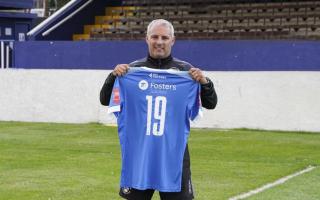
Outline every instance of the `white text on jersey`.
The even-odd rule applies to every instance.
[[[164,84],[165,83],[159,84],[155,83],[151,83],[150,86],[152,89],[163,90],[176,90],[176,85]]]

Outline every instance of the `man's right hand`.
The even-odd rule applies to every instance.
[[[127,73],[129,69],[129,65],[127,64],[118,64],[114,69],[112,73],[114,76],[121,76]]]

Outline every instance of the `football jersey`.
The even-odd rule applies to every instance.
[[[135,67],[130,69],[126,75],[116,78],[110,100],[108,111],[109,113],[113,112],[117,117],[118,131],[121,149],[122,165],[120,186],[133,188],[141,190],[149,189],[153,189],[164,192],[177,192],[181,191],[181,185],[183,158],[190,130],[190,120],[193,120],[199,114],[201,106],[200,97],[200,84],[192,79],[186,71],[166,70],[153,69],[144,67]]]

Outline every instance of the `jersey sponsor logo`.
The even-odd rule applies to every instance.
[[[144,90],[148,89],[149,85],[147,81],[145,80],[141,80],[138,85],[140,86],[138,87],[142,90]]]
[[[166,76],[161,75],[154,73],[150,73],[149,76],[150,78],[159,79],[166,79]]]
[[[113,103],[115,104],[119,104],[120,102],[119,88],[114,88],[113,91]]]
[[[176,85],[169,84],[159,83],[160,84],[155,83],[151,83],[150,86],[152,89],[161,90],[176,90]]]
[[[176,85],[172,84],[156,83],[152,82],[150,83],[150,87],[151,89],[160,90],[173,90],[173,91],[177,89]],[[138,84],[139,88],[142,90],[147,90],[149,87],[149,83],[145,80],[141,80]]]

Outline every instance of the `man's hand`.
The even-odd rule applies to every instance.
[[[129,69],[129,65],[127,64],[118,64],[114,69],[112,73],[114,76],[121,76],[127,73]]]
[[[189,71],[190,76],[195,80],[199,82],[200,84],[204,84],[208,83],[207,79],[205,77],[202,72],[199,68],[192,67]]]

